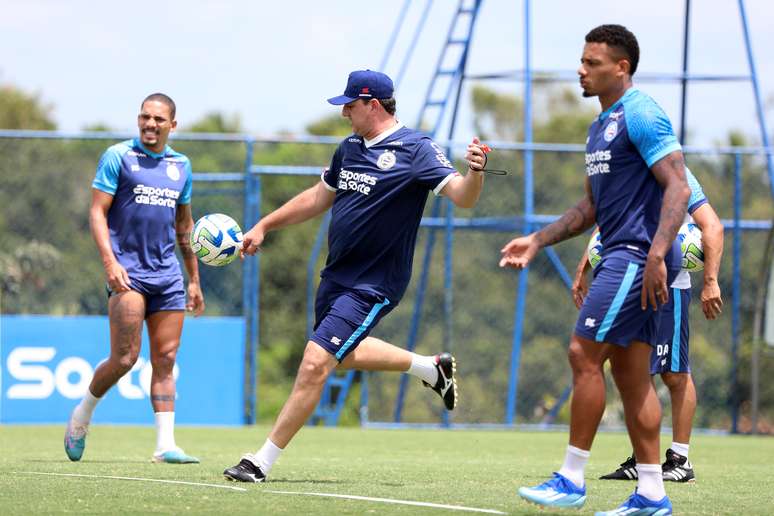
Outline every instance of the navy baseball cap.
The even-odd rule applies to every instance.
[[[357,99],[387,99],[393,96],[394,89],[392,80],[384,73],[368,70],[359,70],[349,74],[346,88],[344,94],[327,99],[329,103],[335,105],[342,105],[347,104]]]

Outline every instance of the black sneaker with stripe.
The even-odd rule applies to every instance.
[[[237,465],[226,469],[223,473],[225,478],[232,481],[249,482],[257,483],[258,482],[263,482],[266,480],[266,476],[260,468],[250,460],[249,456],[245,454]]]
[[[663,481],[686,482],[695,482],[695,477],[694,472],[691,464],[686,457],[674,452],[671,448],[666,451],[666,460],[662,465]]]
[[[620,467],[611,473],[601,476],[600,479],[605,480],[638,480],[638,474],[636,468],[636,461],[634,456],[629,456],[624,462],[620,464]]]
[[[455,376],[456,370],[456,360],[448,351],[434,356],[435,366],[438,372],[438,377],[434,387],[426,382],[422,382],[425,386],[430,388],[436,392],[443,399],[446,409],[450,411],[456,407],[458,398],[458,390]]]

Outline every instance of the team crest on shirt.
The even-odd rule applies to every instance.
[[[618,124],[615,120],[610,122],[605,129],[604,134],[604,141],[610,142],[614,139],[617,134],[618,128]]]
[[[171,164],[167,166],[166,172],[168,177],[174,181],[175,181],[179,180],[180,176],[180,172],[178,168],[173,164]]]
[[[393,167],[396,163],[395,151],[385,150],[379,157],[377,161],[377,166],[382,170],[387,170]]]

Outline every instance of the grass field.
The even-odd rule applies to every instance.
[[[341,494],[469,507],[513,514],[552,514],[521,501],[515,493],[519,486],[539,483],[561,464],[567,433],[557,432],[396,430],[365,430],[357,428],[305,428],[275,466],[266,484],[240,484],[224,481],[221,470],[236,463],[243,452],[256,450],[266,435],[267,428],[177,428],[177,443],[202,459],[201,465],[157,465],[148,461],[156,438],[154,428],[93,426],[83,460],[75,464],[66,459],[62,446],[63,426],[1,426],[0,431],[0,511],[1,515],[63,512],[82,513],[332,514],[475,514],[452,509],[326,497],[295,493]],[[774,514],[774,438],[695,435],[690,448],[697,476],[696,484],[667,484],[667,490],[677,514]],[[605,433],[598,436],[587,472],[590,480],[607,473],[630,452],[625,434]],[[588,480],[589,498],[581,513],[615,508],[633,489],[635,483]],[[210,484],[206,486],[111,479],[104,476],[170,480]],[[78,474],[84,477],[43,475],[39,473]],[[244,492],[217,486],[245,488]],[[668,443],[668,436],[662,437],[662,447]]]

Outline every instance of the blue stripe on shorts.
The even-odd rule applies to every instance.
[[[389,299],[385,298],[384,302],[376,304],[371,310],[362,324],[358,328],[349,338],[336,354],[336,359],[340,361],[347,351],[358,338],[369,326],[382,308],[390,304]]]
[[[595,340],[599,342],[603,342],[607,333],[612,326],[615,319],[636,277],[639,266],[635,263],[629,262],[626,272],[612,303],[605,316],[596,335]]]
[[[682,295],[680,289],[672,288],[673,292],[674,305],[673,309],[674,319],[674,328],[672,338],[671,350],[672,354],[671,361],[671,371],[676,372],[680,372],[681,332],[682,309],[681,307]]]

